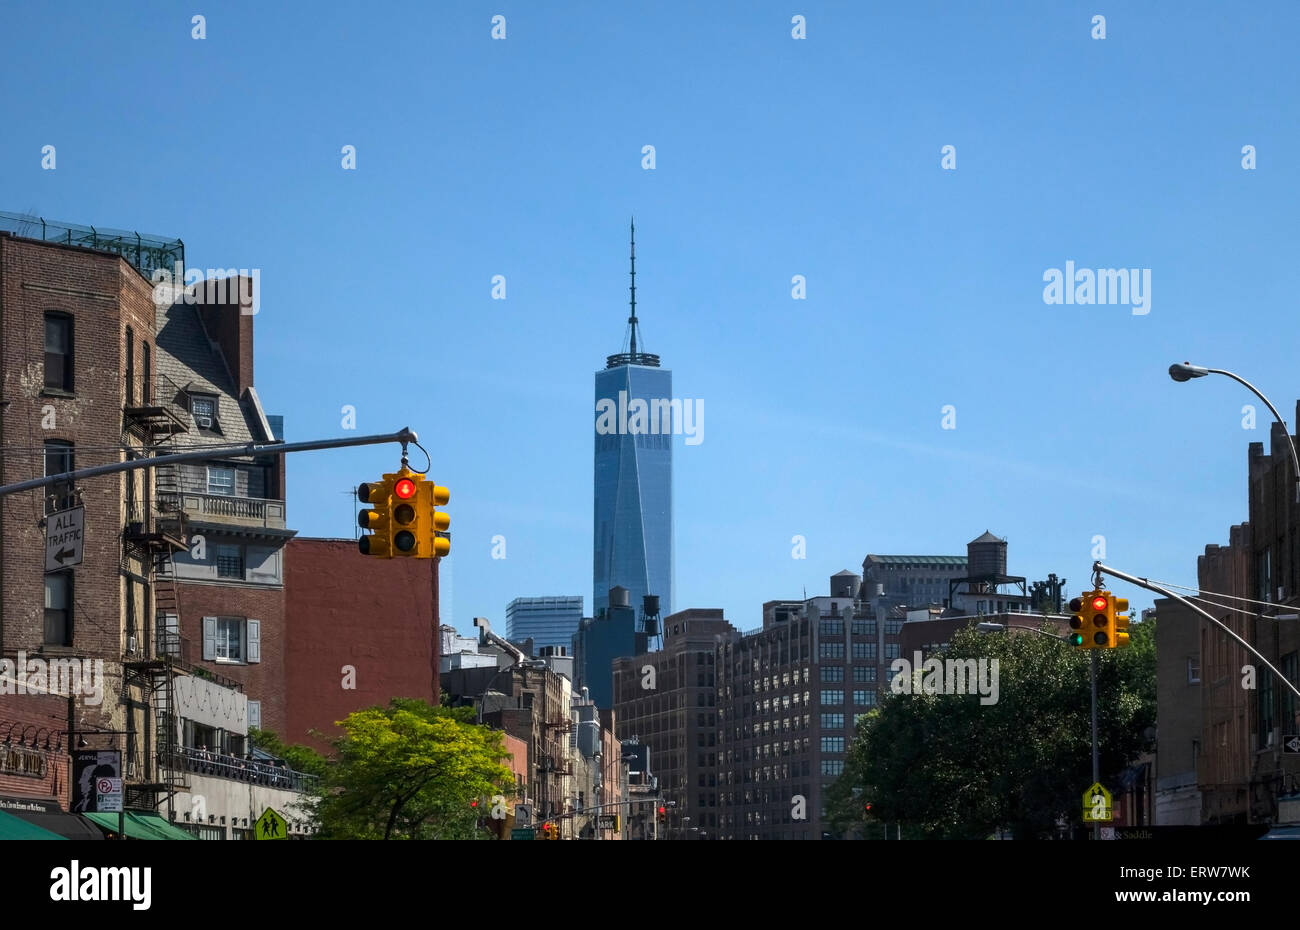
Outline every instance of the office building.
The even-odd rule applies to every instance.
[[[567,652],[572,649],[572,638],[583,618],[583,596],[552,596],[548,597],[521,597],[513,599],[506,607],[506,638],[517,644],[532,639],[534,655],[543,647],[561,647]]]
[[[646,594],[658,595],[666,614],[673,610],[672,434],[675,428],[671,371],[661,367],[659,356],[641,351],[635,296],[635,253],[633,236],[632,257],[631,313],[628,320],[626,351],[607,357],[606,368],[595,375],[593,614],[597,618],[608,605],[608,591],[615,586],[628,589],[630,603],[639,608]]]

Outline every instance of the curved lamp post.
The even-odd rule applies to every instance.
[[[1298,455],[1288,427],[1285,420],[1273,404],[1257,388],[1241,377],[1229,371],[1193,365],[1189,362],[1173,363],[1169,368],[1169,375],[1176,382],[1184,382],[1211,374],[1218,374],[1226,376],[1245,386],[1267,406],[1277,421],[1282,424],[1287,436],[1287,445],[1290,450],[1293,461],[1295,486],[1295,501],[1300,504],[1300,455]]]

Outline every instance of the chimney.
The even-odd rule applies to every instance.
[[[228,278],[207,280],[197,286],[196,294],[200,302],[199,314],[210,339],[216,343],[225,360],[235,386],[236,397],[242,401],[248,388],[253,387],[253,311],[257,305],[258,295],[253,292],[258,279],[237,275]]]

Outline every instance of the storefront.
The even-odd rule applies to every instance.
[[[81,816],[64,812],[56,801],[49,799],[0,796],[0,813],[23,821],[42,830],[55,834],[60,838],[83,840],[103,840],[103,832]]]

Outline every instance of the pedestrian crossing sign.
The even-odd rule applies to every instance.
[[[288,839],[287,823],[284,818],[273,809],[268,807],[257,821],[255,828],[254,839],[260,840],[279,839]]]

